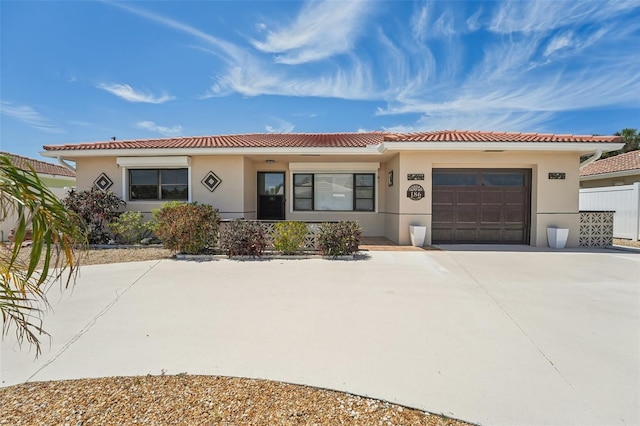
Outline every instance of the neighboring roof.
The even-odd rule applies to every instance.
[[[43,161],[33,159],[13,154],[0,151],[0,155],[4,155],[7,156],[14,166],[24,170],[30,170],[29,165],[38,173],[59,176],[76,177],[75,173],[65,167],[48,163]]]
[[[632,151],[627,153],[621,154],[594,162],[581,169],[580,176],[587,176],[612,173],[634,170],[637,170],[640,174],[640,151]]]
[[[46,151],[106,150],[117,149],[155,149],[178,148],[334,148],[355,148],[381,144],[385,142],[526,142],[564,143],[571,142],[609,143],[622,142],[621,137],[608,136],[564,135],[524,133],[463,131],[447,131],[412,133],[374,132],[358,133],[296,133],[278,134],[274,133],[202,136],[116,141],[43,146]]]

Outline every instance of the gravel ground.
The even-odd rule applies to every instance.
[[[263,380],[204,376],[164,376],[120,377],[66,381],[32,383],[0,389],[0,424],[21,425],[127,425],[133,424],[154,425],[356,425],[441,425],[462,426],[466,423],[379,401],[338,392]]]
[[[614,245],[616,245],[630,247],[640,248],[640,241],[635,241],[624,239],[620,239],[614,238],[613,241]]]
[[[173,376],[108,377],[104,378],[30,383],[0,388],[0,425],[67,425],[74,426],[97,425],[290,425],[395,425],[463,426],[467,423],[373,399],[360,397],[340,392],[263,380],[209,376],[183,375]],[[82,255],[82,265],[128,262],[169,258],[173,255],[171,251],[155,247],[89,250]]]

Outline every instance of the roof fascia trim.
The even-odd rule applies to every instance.
[[[623,177],[635,175],[640,175],[640,169],[633,169],[629,170],[604,173],[582,176],[580,177],[580,181],[586,181],[604,179],[610,178]]]
[[[155,148],[133,149],[92,149],[70,150],[58,150],[42,151],[41,154],[45,157],[56,158],[60,157],[70,159],[84,157],[142,157],[165,156],[179,156],[184,155],[188,156],[203,155],[267,155],[286,154],[297,155],[301,154],[310,155],[361,155],[365,154],[372,155],[379,155],[377,145],[370,145],[372,146],[350,148],[346,147],[336,148],[323,148],[319,147],[307,148],[247,148],[243,147],[233,148]]]
[[[482,151],[486,150],[499,151],[526,151],[583,152],[585,153],[594,152],[601,149],[604,152],[619,150],[625,145],[621,143],[595,142],[440,142],[431,141],[427,142],[384,142],[379,145],[378,150],[382,153],[388,151]]]

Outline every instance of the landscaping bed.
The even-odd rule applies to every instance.
[[[180,425],[220,424],[231,425],[300,425],[304,424],[331,425],[440,425],[461,426],[467,423],[376,400],[328,390],[264,380],[192,375],[162,376],[118,377],[64,381],[27,383],[0,389],[0,424],[21,425],[45,424],[50,425],[113,425],[117,424]]]

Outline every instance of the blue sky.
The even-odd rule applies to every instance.
[[[123,139],[261,132],[334,132],[371,130],[420,131],[451,129],[596,134],[610,134],[625,127],[640,127],[640,1],[607,1],[489,1],[374,1],[258,2],[232,1],[56,2],[0,1],[0,126],[0,149],[37,158],[42,145]]]

